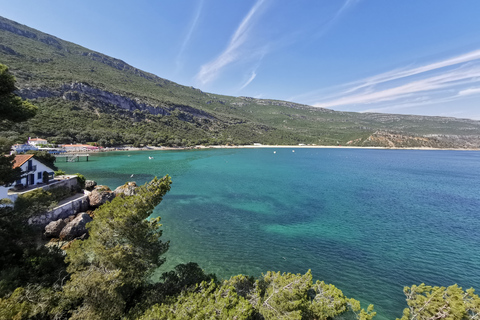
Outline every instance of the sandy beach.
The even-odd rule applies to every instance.
[[[210,146],[198,145],[199,146],[183,147],[157,147],[155,146],[139,147],[122,146],[113,148],[105,148],[101,150],[92,152],[94,153],[98,152],[121,151],[142,151],[183,150],[206,149],[225,149],[248,148],[289,148],[291,149],[318,148],[329,149],[327,148],[344,149],[374,149],[380,150],[384,149],[399,150],[445,150],[468,151],[479,151],[480,149],[466,148],[439,148],[417,147],[406,148],[390,147],[380,147],[368,146],[364,147],[358,146],[337,146],[315,145],[214,145]],[[70,153],[81,153],[77,151],[75,152],[67,152]],[[92,151],[84,151],[89,153]]]

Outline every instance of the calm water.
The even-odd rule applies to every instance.
[[[280,149],[238,149],[144,152],[116,152],[91,157],[89,162],[65,163],[59,161],[58,166],[69,173],[81,172],[88,178],[113,188],[132,180],[141,185],[155,176],[172,175],[172,190],[154,212],[162,217],[164,238],[172,241],[166,262],[158,274],[180,263],[195,261],[208,272],[214,272],[225,278],[241,273],[258,276],[269,270],[304,274],[310,268],[314,277],[336,285],[348,296],[374,304],[380,318],[399,318],[406,305],[402,290],[404,286],[422,283],[447,286],[456,283],[465,288],[472,287],[480,289],[480,176],[480,152],[335,149]]]

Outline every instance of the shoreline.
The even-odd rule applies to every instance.
[[[134,147],[122,146],[113,148],[111,147],[100,150],[70,151],[65,152],[69,154],[91,153],[92,155],[104,152],[112,152],[116,151],[120,152],[129,151],[172,151],[194,150],[217,149],[237,149],[244,148],[249,149],[266,148],[270,149],[275,148],[310,149],[362,149],[385,150],[415,150],[426,151],[430,150],[435,151],[480,151],[480,149],[468,148],[440,148],[418,147],[400,148],[402,147],[376,147],[372,146],[368,147],[356,146],[336,146],[314,145],[233,145],[214,145],[210,146],[198,145],[200,146],[184,147],[157,147],[153,146],[143,147]]]

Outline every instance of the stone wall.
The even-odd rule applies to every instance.
[[[77,188],[78,181],[75,175],[67,175],[58,177],[53,180],[50,180],[49,184],[39,184],[35,186],[37,188],[30,189],[30,188],[22,192],[8,193],[8,188],[0,187],[5,189],[4,191],[0,189],[0,195],[3,195],[1,198],[7,198],[14,202],[15,202],[19,195],[23,195],[24,194],[40,188],[46,191],[52,188],[61,187],[67,187],[73,190],[73,189]],[[6,193],[4,196],[2,193]]]
[[[88,207],[88,196],[84,194],[85,195],[80,195],[75,198],[60,205],[56,207],[52,210],[39,216],[36,216],[29,219],[28,223],[38,225],[44,226],[51,222],[59,219],[63,219],[67,217],[78,213],[87,211]]]

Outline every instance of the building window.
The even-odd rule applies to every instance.
[[[38,172],[37,175],[37,179],[42,179],[42,172]]]

